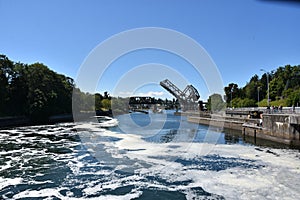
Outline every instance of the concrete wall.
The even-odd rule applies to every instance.
[[[242,130],[243,134],[249,136],[260,138],[272,141],[291,145],[300,146],[300,115],[294,114],[263,114],[263,126],[256,126],[259,121],[258,119],[249,119],[234,117],[225,117],[219,116],[219,117],[211,115],[210,119],[207,117],[191,116],[187,116],[188,121],[190,122],[219,127],[221,127],[238,130]]]
[[[194,123],[204,124],[205,125],[219,127],[224,128],[222,127],[237,130],[242,130],[244,122],[254,123],[255,124],[259,122],[257,119],[248,119],[236,118],[217,116],[212,116],[211,118],[203,117],[188,116],[187,119],[187,121]]]
[[[268,132],[263,128],[258,126],[244,125],[243,128],[243,135],[248,136],[254,137],[254,141],[256,142],[256,138],[258,138],[275,142],[280,143],[286,144],[289,145],[294,144],[290,139],[286,139],[281,137],[277,137],[279,136],[275,134],[268,134]]]
[[[298,140],[300,139],[299,134],[299,126],[298,119],[300,123],[300,116],[291,115],[285,114],[264,114],[263,117],[263,126],[265,129],[265,134],[266,134],[278,137],[285,139],[294,140]]]

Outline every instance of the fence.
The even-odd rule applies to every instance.
[[[242,108],[227,108],[228,111],[238,111],[242,112],[255,111],[261,111],[265,113],[278,114],[291,114],[295,113],[296,114],[300,114],[300,107],[282,107],[282,109],[280,109],[277,107],[270,107],[270,109],[267,109],[267,107],[246,107]]]

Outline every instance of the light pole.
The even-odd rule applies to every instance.
[[[266,73],[267,77],[267,87],[268,95],[267,104],[269,108],[269,72],[265,71],[267,70],[261,69],[259,70],[262,71]]]
[[[232,86],[230,92],[231,90],[231,110],[232,108],[232,96],[233,88]]]
[[[258,108],[259,106],[259,96],[260,86],[257,87],[258,95],[258,99],[257,97],[258,104]]]

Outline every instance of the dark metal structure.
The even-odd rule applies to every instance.
[[[181,106],[181,108],[183,111],[190,110],[198,110],[199,108],[198,100],[200,97],[200,96],[196,88],[191,85],[187,85],[185,89],[182,91],[175,85],[170,81],[168,79],[164,79],[166,80],[160,82],[160,85],[173,95],[173,96],[177,98]]]
[[[130,97],[129,100],[129,105],[135,105],[150,104],[155,104],[156,102],[155,103],[155,98],[151,97],[142,97],[137,96],[133,97]]]

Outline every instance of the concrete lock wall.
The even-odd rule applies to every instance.
[[[298,121],[300,117],[299,116],[295,118],[295,116],[286,114],[264,114],[263,117],[263,126],[265,129],[264,133],[273,136],[291,140],[299,140],[299,125]]]
[[[238,130],[242,131],[243,135],[247,136],[251,136],[255,138],[259,138],[290,145],[295,146],[300,146],[300,114],[263,114],[263,122],[262,126],[258,126],[259,122],[259,119],[250,119],[238,117],[221,116],[217,117],[216,116],[204,117],[198,115],[187,115],[187,120],[190,122],[226,128]]]

